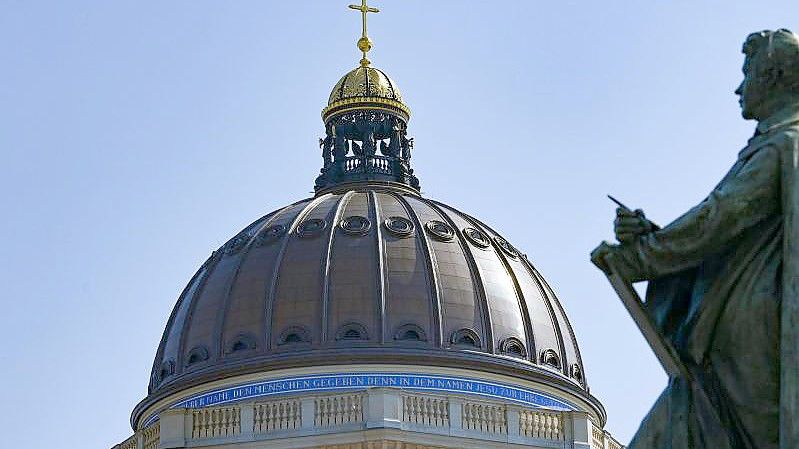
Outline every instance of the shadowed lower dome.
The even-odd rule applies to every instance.
[[[352,363],[398,362],[436,366],[454,366],[549,380],[574,391],[586,390],[581,359],[572,329],[555,295],[531,263],[502,237],[477,220],[442,203],[425,199],[409,189],[362,184],[297,202],[257,220],[212,254],[183,291],[172,313],[155,358],[149,391],[151,398],[231,375],[280,368]]]

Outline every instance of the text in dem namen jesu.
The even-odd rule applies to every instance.
[[[383,373],[351,374],[338,374],[303,376],[253,382],[232,387],[205,392],[174,404],[169,408],[200,408],[253,398],[291,393],[332,391],[364,388],[391,387],[419,390],[469,394],[508,400],[533,407],[564,411],[572,411],[578,409],[573,405],[540,392],[524,388],[473,379],[433,375]],[[154,415],[147,422],[157,419]]]

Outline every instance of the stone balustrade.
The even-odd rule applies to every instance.
[[[480,446],[486,449],[499,448],[508,443],[538,448],[565,449],[624,449],[611,435],[594,424],[585,412],[562,412],[529,408],[510,403],[471,398],[459,395],[435,395],[389,388],[373,388],[364,391],[324,395],[284,398],[266,401],[252,401],[198,409],[172,409],[161,412],[159,420],[111,449],[162,449],[211,446],[231,447],[239,443],[309,437],[322,437],[337,433],[367,431],[371,429],[391,429],[411,432],[415,435],[446,436],[486,442]]]
[[[134,435],[130,437],[126,440],[118,445],[118,449],[138,449],[138,439],[139,439],[137,434],[134,434]]]
[[[449,402],[446,397],[442,397],[429,395],[407,394],[402,394],[402,418],[404,422],[422,426],[441,427],[447,428],[450,426],[449,413]]]
[[[611,434],[596,426],[592,427],[592,436],[591,449],[622,449],[625,447],[614,439]]]
[[[282,400],[255,403],[253,413],[254,420],[253,429],[253,433],[258,434],[263,434],[281,430],[287,430],[300,429],[303,420],[300,399],[288,399]]]
[[[160,441],[160,423],[156,423],[142,430],[141,444],[143,449],[158,449]]]
[[[552,412],[537,410],[522,410],[520,413],[520,431],[521,435],[530,438],[558,441],[562,441],[565,439],[564,416],[562,413]]]
[[[346,424],[359,424],[364,422],[363,410],[364,394],[345,394],[320,397],[314,399],[314,422],[317,427],[323,427],[340,426]]]
[[[462,428],[469,430],[486,433],[505,434],[508,432],[507,425],[506,406],[488,403],[474,402],[470,401],[462,404]]]
[[[218,407],[195,409],[191,411],[192,424],[191,437],[193,439],[218,438],[232,436],[241,433],[241,411],[239,407],[235,406],[229,406],[227,407]]]

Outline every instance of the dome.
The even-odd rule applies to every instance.
[[[365,30],[367,13],[380,12],[365,1],[348,7],[362,13],[361,62],[337,82],[322,113],[325,135],[318,140],[323,165],[314,181],[314,196],[280,208],[251,223],[209,256],[181,293],[168,320],[152,366],[147,396],[134,409],[130,418],[135,435],[116,447],[252,447],[264,445],[289,448],[396,447],[477,447],[478,442],[504,442],[533,447],[572,447],[604,444],[605,411],[600,402],[590,394],[574,332],[556,295],[526,256],[484,222],[443,203],[422,196],[419,180],[411,164],[415,144],[407,129],[410,113],[395,83],[384,72],[371,66],[366,54],[372,47]]]
[[[450,366],[531,378],[587,397],[582,361],[572,328],[555,294],[528,259],[500,235],[480,221],[445,204],[421,197],[415,190],[374,182],[347,186],[286,206],[255,221],[223,245],[202,265],[181,294],[167,324],[153,366],[147,404],[170,393],[234,375],[291,367],[398,361],[411,365]]]
[[[382,70],[369,66],[365,67],[359,66],[346,74],[338,81],[331,93],[327,105],[331,105],[337,101],[350,98],[359,97],[377,97],[394,100],[402,102],[402,98],[399,90],[397,86]]]
[[[370,66],[359,66],[346,74],[340,79],[331,92],[328,102],[322,113],[325,121],[330,117],[341,112],[366,108],[375,109],[384,109],[401,114],[407,122],[411,111],[403,102],[400,91],[395,82],[391,80],[387,74],[381,70]]]

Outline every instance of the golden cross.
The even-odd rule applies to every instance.
[[[372,46],[372,43],[369,39],[367,33],[367,13],[378,13],[380,9],[369,7],[366,0],[361,0],[362,4],[360,5],[349,5],[349,8],[355,10],[360,11],[362,15],[362,36],[357,43],[358,48],[362,51],[363,57],[360,62],[363,67],[369,66],[370,62],[367,57],[367,52],[371,50]]]

